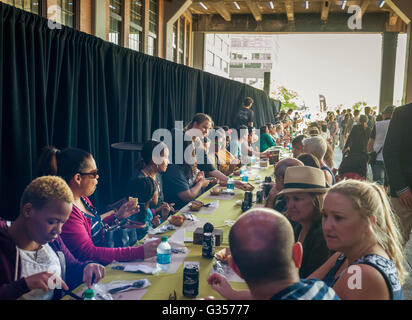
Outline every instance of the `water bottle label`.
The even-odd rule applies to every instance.
[[[160,264],[170,264],[171,262],[171,255],[169,254],[157,254],[157,263]]]

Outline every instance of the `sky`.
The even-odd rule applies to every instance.
[[[356,102],[364,101],[371,106],[378,106],[381,76],[382,44],[382,36],[378,34],[326,34],[296,35],[278,35],[279,43],[278,64],[272,72],[272,87],[283,86],[297,92],[300,98],[298,102],[317,110],[319,109],[319,93],[325,96],[328,107],[333,107],[341,104],[345,107],[352,107]],[[398,40],[397,67],[396,65],[394,104],[399,106],[402,96],[406,49],[406,35],[400,33]]]

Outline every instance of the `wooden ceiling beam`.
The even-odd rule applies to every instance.
[[[362,2],[361,9],[361,16],[363,17],[366,12],[371,0],[365,0]]]
[[[397,23],[398,19],[398,15],[396,13],[392,12],[390,14],[389,21],[389,25],[391,26],[395,26]]]
[[[224,4],[223,0],[218,2],[207,2],[207,5],[209,5],[215,9],[220,15],[223,19],[227,21],[231,21],[231,14]]]
[[[325,22],[328,20],[329,10],[331,3],[331,1],[323,1],[321,11],[321,19],[324,23]]]
[[[256,2],[255,1],[247,0],[245,2],[249,8],[253,15],[256,21],[262,21],[262,16],[260,11],[258,7]]]
[[[294,21],[294,2],[292,1],[286,1],[285,4],[286,12],[288,20],[289,21],[291,22]]]

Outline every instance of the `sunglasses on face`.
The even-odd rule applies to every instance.
[[[98,176],[98,172],[97,170],[92,172],[87,173],[83,173],[79,172],[80,175],[83,176],[93,176],[93,178],[96,178]]]

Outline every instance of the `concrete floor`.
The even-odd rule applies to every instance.
[[[403,290],[404,296],[406,300],[412,300],[412,245],[412,235],[411,238],[407,244],[405,248],[405,267],[406,269],[409,273],[410,274],[405,283],[403,286]],[[340,163],[341,163],[342,155],[342,154],[339,148],[335,149],[334,157],[334,161],[335,167],[339,167]],[[371,171],[369,166],[368,175],[368,180],[372,182],[372,176]]]

